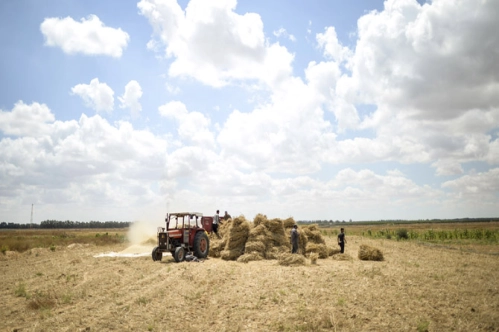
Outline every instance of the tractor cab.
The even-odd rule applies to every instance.
[[[168,213],[165,219],[166,227],[159,227],[157,231],[158,245],[152,250],[152,257],[153,261],[160,261],[164,252],[170,252],[176,261],[180,262],[184,260],[187,253],[192,252],[197,258],[207,258],[209,250],[209,239],[207,233],[212,232],[213,217],[203,217],[202,213],[189,212],[184,213]]]

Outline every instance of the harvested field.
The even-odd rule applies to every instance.
[[[499,270],[499,248],[496,244],[478,252],[406,241],[393,241],[349,235],[344,255],[337,254],[312,264],[308,258],[301,266],[281,266],[278,260],[261,260],[244,263],[211,257],[200,263],[192,262],[174,263],[172,256],[165,256],[161,262],[153,262],[149,254],[152,247],[135,247],[125,243],[106,246],[84,245],[57,246],[54,251],[47,248],[32,249],[22,253],[8,251],[0,256],[0,270],[2,275],[0,311],[0,330],[5,331],[99,331],[122,330],[147,331],[336,331],[499,331],[499,287],[497,281]],[[381,249],[385,261],[364,261],[357,259],[361,244]],[[324,237],[327,247],[335,247],[335,237]],[[109,252],[128,254],[125,258]]]

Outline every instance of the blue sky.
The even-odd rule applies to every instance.
[[[499,3],[495,1],[408,0],[368,1],[236,1],[232,0],[50,1],[19,0],[0,3],[0,41],[2,45],[0,68],[0,221],[24,223],[30,220],[31,204],[35,204],[35,223],[45,219],[161,221],[165,213],[186,210],[212,214],[216,209],[251,218],[258,213],[280,218],[354,220],[496,217],[499,211],[499,36]]]

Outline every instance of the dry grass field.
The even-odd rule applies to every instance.
[[[1,293],[0,312],[0,331],[313,331],[499,331],[499,247],[496,243],[465,246],[370,238],[348,233],[348,224],[346,254],[337,255],[301,266],[279,266],[276,260],[263,260],[246,263],[210,258],[200,262],[175,263],[171,256],[165,256],[161,262],[153,262],[149,254],[154,244],[147,242],[141,246],[129,242],[101,245],[82,243],[58,245],[53,248],[35,248],[22,252],[6,251],[0,254]],[[384,262],[358,260],[359,246],[363,244],[375,247],[383,252]],[[94,257],[107,252],[122,253],[121,257]],[[325,235],[326,244],[334,246],[336,238]],[[127,254],[143,253],[147,256],[123,257]]]

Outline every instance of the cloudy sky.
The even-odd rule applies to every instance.
[[[34,203],[34,223],[44,220],[161,221],[167,212],[196,211],[212,215],[216,209],[252,218],[258,213],[280,218],[351,220],[499,217],[499,0],[364,0],[360,1],[246,0],[109,0],[0,1],[0,221],[27,223]]]

